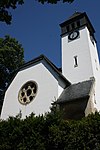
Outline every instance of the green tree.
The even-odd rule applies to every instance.
[[[5,22],[8,24],[11,24],[12,16],[9,11],[10,8],[15,9],[16,9],[18,4],[20,5],[23,4],[23,0],[0,0],[0,21]]]
[[[21,119],[19,114],[16,118],[12,117],[9,117],[9,119],[5,121],[3,120],[0,121],[0,150],[14,149],[15,150],[66,150],[100,150],[100,114],[98,113],[92,114],[80,120],[76,121],[71,120],[67,121],[68,120],[63,120],[57,110],[57,113],[49,113],[44,116],[43,115],[39,116],[34,116],[36,115],[32,114],[28,117],[25,118],[27,119]]]
[[[43,5],[45,3],[56,4],[60,1],[62,0],[38,0],[39,3],[40,1]],[[66,2],[71,3],[75,0],[64,0],[61,2],[65,3]]]
[[[10,8],[15,9],[16,9],[18,5],[22,5],[23,4],[25,0],[0,0],[0,21],[5,22],[8,24],[11,24],[12,16],[10,12],[9,11]],[[43,3],[41,4],[48,3],[55,4],[60,1],[62,0],[38,0],[38,2]],[[63,2],[66,2],[71,3],[75,0],[63,0]]]
[[[0,99],[2,99],[3,93],[5,89],[7,86],[7,85],[10,81],[14,72],[24,63],[24,51],[21,44],[14,38],[9,37],[11,36],[6,35],[4,38],[0,38]]]

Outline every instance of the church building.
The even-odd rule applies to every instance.
[[[58,69],[46,56],[42,55],[26,63],[21,67],[19,69],[5,93],[3,105],[1,113],[1,119],[6,119],[10,116],[16,116],[21,110],[22,118],[29,116],[32,112],[36,115],[40,115],[50,111],[50,106],[51,108],[53,102],[60,107],[58,107],[63,113],[63,117],[66,119],[79,119],[87,115],[96,111],[100,111],[100,91],[99,93],[100,85],[100,67],[98,54],[96,44],[96,40],[94,35],[95,31],[86,13],[75,12],[69,19],[60,24],[61,30],[61,44],[62,70]]]

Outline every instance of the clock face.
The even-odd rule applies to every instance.
[[[29,81],[25,83],[21,88],[18,95],[18,99],[21,104],[26,105],[30,103],[36,96],[38,87],[36,82],[34,81]]]
[[[71,32],[68,36],[68,39],[71,40],[75,40],[79,35],[79,31],[73,31],[75,32]]]

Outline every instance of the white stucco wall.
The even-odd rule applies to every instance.
[[[68,42],[68,35],[66,35],[63,37],[62,38],[62,70],[63,74],[71,83],[75,83],[80,82],[85,80],[89,80],[93,75],[93,73],[91,61],[89,46],[88,41],[88,31],[87,27],[85,27],[80,29],[80,38],[74,40],[70,42]],[[78,67],[74,67],[74,57],[77,56],[78,63]]]
[[[16,116],[20,111],[20,109],[22,113],[22,117],[25,118],[26,114],[27,116],[33,112],[37,115],[42,114],[49,111],[52,101],[54,101],[58,96],[58,82],[54,77],[42,63],[40,63],[34,66],[21,71],[18,73],[9,87],[5,95],[4,104],[3,102],[3,107],[1,115],[1,118],[4,119],[8,118],[8,116]],[[19,103],[18,98],[18,93],[23,84],[25,84],[25,83],[30,80],[31,80],[35,81],[38,85],[38,91],[36,96],[34,100],[29,104],[25,106]]]
[[[93,76],[95,79],[95,93],[94,100],[96,104],[95,105],[98,111],[100,111],[100,66],[98,54],[96,44],[94,40],[94,44],[91,42],[90,37],[88,32],[88,39],[90,54],[91,60],[93,72]]]

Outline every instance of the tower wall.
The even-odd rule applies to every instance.
[[[89,47],[89,32],[86,26],[85,27],[80,29],[79,32],[79,38],[76,39],[72,41],[68,41],[68,34],[62,37],[62,72],[65,77],[72,83],[75,83],[80,82],[85,80],[89,80],[92,76],[93,78],[93,72],[91,59]],[[77,57],[77,66],[75,66],[75,57]]]

